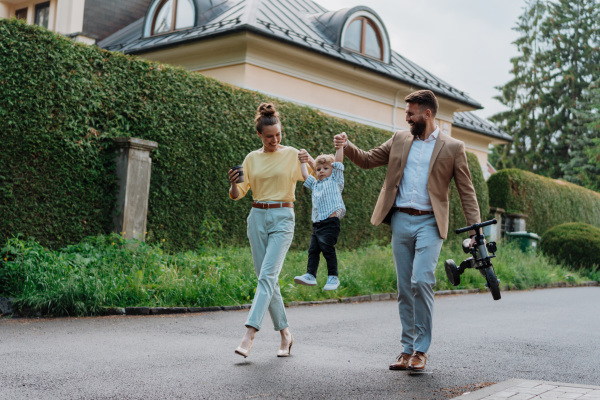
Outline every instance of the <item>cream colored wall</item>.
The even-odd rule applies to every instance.
[[[477,157],[482,167],[482,171],[484,171],[484,176],[487,176],[488,149],[492,141],[492,138],[459,128],[453,126],[452,135],[453,137],[464,142],[466,150],[475,154]]]
[[[146,59],[169,64],[179,66],[192,71],[217,70],[247,63],[246,56],[246,52],[247,44],[243,34],[239,34],[216,38],[206,42],[192,43],[187,45],[174,47],[142,54],[141,57]]]
[[[60,0],[56,5],[55,31],[64,34],[78,33],[83,31],[85,0]]]
[[[10,12],[11,8],[8,3],[0,2],[0,18],[10,18]]]
[[[273,95],[311,106],[339,116],[346,117],[350,115],[359,120],[378,123],[382,125],[389,124],[393,107],[380,101],[361,96],[355,93],[349,93],[323,85],[291,76],[262,67],[248,64],[246,70],[246,88],[253,90],[259,90],[263,92],[272,93]]]
[[[246,72],[247,67],[246,64],[240,64],[236,65],[228,66],[224,67],[202,70],[201,72],[202,74],[233,85],[240,87],[244,87]]]
[[[49,20],[48,29],[54,31],[64,34],[69,34],[83,31],[83,20],[85,0],[50,0]],[[28,8],[27,17],[27,23],[33,24],[35,15],[35,6],[46,1],[40,0],[35,1],[6,1],[0,2],[0,17],[5,18],[10,18],[15,16],[15,11],[24,8]]]
[[[249,35],[247,39],[248,45],[247,58],[249,64],[256,67],[247,77],[246,87],[270,93],[317,108],[332,115],[389,130],[402,129],[407,128],[404,112],[404,97],[416,89],[381,75],[370,73],[353,65],[328,57],[319,56],[312,52],[282,43],[276,42],[254,35]],[[276,78],[275,84],[268,86],[264,85],[267,73],[272,73]],[[267,87],[284,89],[277,92]]]
[[[308,81],[296,78],[258,66],[247,64],[199,70],[202,74],[241,87],[262,92],[283,99],[311,106],[341,118],[351,119],[359,119],[363,122],[369,119],[370,124],[391,130],[389,126],[382,121],[389,119],[394,105],[389,105],[355,95],[347,93]],[[397,124],[396,129],[405,129],[407,126],[404,120],[404,109],[398,108]],[[285,87],[285,91],[277,90]],[[353,118],[348,113],[353,113]],[[370,121],[375,117],[376,121]]]
[[[332,115],[388,130],[407,129],[404,110],[404,96],[418,89],[378,74],[374,74],[352,65],[293,46],[249,33],[240,33],[215,39],[210,41],[180,46],[141,55],[148,59],[181,66],[189,70],[196,71],[237,86],[262,92],[268,95],[310,106]],[[483,166],[487,165],[487,146],[489,141],[483,136],[475,133],[461,132],[452,126],[453,112],[469,110],[463,105],[441,97],[436,121],[443,132],[464,141],[469,151],[475,153]]]
[[[388,130],[408,129],[405,119],[405,103],[388,104],[325,86],[260,67],[248,64],[203,70],[201,73],[219,80],[250,89],[265,92],[269,92],[278,97],[309,105],[343,118],[363,121],[368,120],[372,124]],[[436,117],[436,122],[444,134],[452,135],[452,125],[450,121]],[[390,117],[396,121],[395,127],[385,123]],[[277,88],[285,88],[285,92],[273,90]],[[394,116],[394,106],[396,111]]]
[[[415,89],[380,75],[366,73],[352,65],[343,63],[308,51],[248,33],[241,33],[216,39],[203,43],[197,43],[144,54],[144,58],[180,66],[244,88],[260,91],[269,95],[317,108],[332,115],[389,130],[406,128],[403,97]],[[449,104],[439,114],[440,118],[449,124],[452,120],[453,106]]]
[[[24,8],[28,8],[27,17],[27,23],[33,23],[34,3],[30,2],[17,1],[2,1],[0,4],[0,17],[5,18],[11,18],[15,17],[16,10]]]
[[[8,12],[6,18],[10,18],[15,17],[15,12],[20,9],[27,8],[27,24],[34,24],[35,9],[35,5],[46,2],[45,0],[39,0],[37,1],[6,1],[2,2],[7,8]],[[48,25],[48,29],[54,31],[56,24],[56,10],[57,0],[50,0],[49,19]]]

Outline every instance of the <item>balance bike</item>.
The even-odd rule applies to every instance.
[[[499,282],[494,271],[491,259],[496,257],[495,253],[497,250],[496,242],[492,242],[486,243],[484,235],[481,228],[488,225],[497,224],[497,220],[494,219],[480,223],[477,223],[467,227],[458,229],[454,232],[458,234],[472,230],[476,231],[475,240],[475,244],[469,248],[470,239],[465,239],[462,244],[463,251],[472,256],[465,260],[457,267],[456,263],[451,259],[445,261],[445,269],[448,279],[453,286],[460,285],[460,277],[467,268],[476,268],[485,277],[487,284],[485,285],[489,288],[494,300],[498,300],[501,298]]]

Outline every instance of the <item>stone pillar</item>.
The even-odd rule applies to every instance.
[[[141,241],[145,241],[146,223],[151,171],[151,163],[150,152],[158,146],[156,142],[133,138],[114,138],[117,147],[116,156],[116,170],[119,182],[119,189],[116,208],[113,219],[114,232],[121,233],[128,239],[134,238]]]
[[[509,232],[526,232],[526,220],[528,217],[527,215],[518,213],[503,214],[504,222],[505,220],[504,229],[504,233]]]
[[[484,228],[489,228],[486,233],[486,241],[499,241],[501,237],[502,231],[502,222],[503,224],[502,216],[505,211],[504,209],[495,207],[490,207],[490,212],[491,216],[497,220],[497,224],[486,227]]]

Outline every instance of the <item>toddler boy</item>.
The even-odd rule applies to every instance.
[[[336,290],[340,284],[338,276],[336,251],[334,246],[337,242],[340,231],[340,219],[345,215],[346,209],[341,195],[344,186],[343,167],[343,146],[336,150],[335,155],[320,155],[315,160],[315,172],[318,179],[308,174],[306,163],[301,163],[301,170],[305,181],[304,186],[312,190],[312,213],[313,229],[308,255],[307,273],[301,276],[297,276],[293,279],[296,283],[315,287],[318,266],[322,252],[327,264],[328,278],[323,290]]]

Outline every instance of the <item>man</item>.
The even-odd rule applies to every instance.
[[[406,96],[406,119],[411,131],[398,131],[385,143],[367,152],[358,148],[348,140],[346,133],[336,135],[333,142],[337,146],[344,146],[344,154],[360,168],[369,169],[388,164],[386,176],[371,219],[373,225],[390,223],[392,231],[392,246],[397,278],[399,312],[402,328],[402,352],[388,368],[395,370],[424,370],[427,360],[427,354],[431,341],[434,296],[435,270],[442,244],[448,233],[449,215],[449,184],[454,177],[468,225],[480,222],[479,206],[468,168],[464,143],[441,133],[435,122],[439,102],[432,91],[420,90]]]

